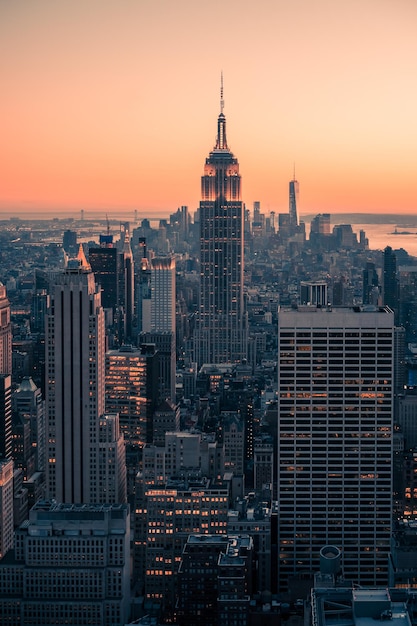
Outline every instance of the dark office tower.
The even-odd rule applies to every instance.
[[[363,304],[368,304],[377,305],[378,303],[380,292],[378,275],[376,271],[375,264],[371,262],[367,262],[364,270],[363,271]]]
[[[130,243],[129,223],[124,223],[121,235],[121,246],[122,246],[120,267],[121,275],[120,287],[121,303],[124,312],[123,337],[123,342],[130,342],[132,339],[133,324],[134,308],[134,267],[133,256]]]
[[[218,118],[217,141],[205,163],[202,179],[202,198],[200,205],[200,295],[195,338],[195,359],[199,366],[205,363],[239,362],[246,357],[245,323],[243,291],[244,241],[244,209],[240,194],[241,180],[238,161],[228,147],[226,136],[226,119],[224,114],[223,87],[222,83],[220,114]]]
[[[136,292],[137,302],[136,306],[137,316],[137,329],[139,333],[142,332],[151,330],[151,272],[149,260],[145,257],[141,257],[137,270],[136,277]]]
[[[19,387],[13,392],[12,399],[12,405],[13,419],[28,422],[30,431],[30,443],[35,459],[35,470],[41,472],[45,473],[45,401],[43,400],[41,391],[33,381],[31,377],[24,377]]]
[[[147,258],[147,250],[146,237],[139,237],[138,244],[140,254],[139,255],[141,259],[146,258]]]
[[[158,355],[158,365],[159,373],[157,381],[158,396],[160,400],[170,399],[174,404],[176,399],[176,365],[175,342],[175,333],[167,331],[151,331],[147,332],[143,332],[138,335],[138,342],[140,347],[145,344],[154,344]]]
[[[77,234],[75,231],[65,230],[63,236],[63,249],[67,254],[72,255],[76,254],[77,250]]]
[[[308,306],[278,311],[278,498],[279,502],[278,525],[279,555],[278,566],[281,591],[292,587],[291,578],[298,576],[306,578],[319,570],[319,551],[326,545],[336,546],[342,550],[343,577],[365,586],[386,585],[391,535],[392,499],[394,316],[388,307],[317,308]]]
[[[45,326],[45,317],[47,309],[49,305],[49,296],[46,289],[37,289],[35,293],[32,295],[31,304],[31,316],[30,320],[31,326],[31,331],[37,333],[43,333]]]
[[[51,303],[46,322],[46,376],[47,384],[46,395],[47,497],[65,503],[95,503],[100,501],[102,491],[98,466],[99,417],[104,413],[104,377],[105,335],[104,314],[101,304],[100,287],[95,283],[95,279],[80,247],[78,258],[70,260],[66,269],[55,277],[51,295]]]
[[[394,311],[396,323],[397,323],[399,308],[399,282],[397,278],[396,256],[391,247],[387,246],[384,251],[383,283],[383,296],[384,304],[390,307]]]
[[[0,283],[0,374],[12,374],[12,333],[10,315],[10,304],[6,293],[6,289],[4,285]]]
[[[289,208],[290,226],[292,231],[294,231],[298,225],[297,204],[297,200],[299,189],[299,183],[295,180],[295,176],[289,183]]]
[[[10,459],[12,455],[12,416],[11,393],[11,376],[7,374],[0,374],[0,459]]]
[[[233,625],[246,626],[249,622],[249,605],[252,588],[253,539],[248,535],[224,535],[190,534],[183,550],[178,573],[178,586],[179,590],[178,609],[179,623],[183,626],[229,626]]]
[[[89,248],[89,262],[95,278],[96,283],[100,284],[101,292],[101,301],[103,309],[111,309],[115,316],[119,301],[120,254],[113,244],[113,237],[110,235],[100,235],[100,247],[93,247]]]

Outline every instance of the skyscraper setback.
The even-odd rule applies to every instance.
[[[245,324],[243,292],[244,248],[244,227],[243,204],[241,200],[241,179],[238,161],[228,147],[226,135],[226,119],[224,114],[223,85],[222,80],[220,107],[220,113],[218,119],[216,144],[206,160],[202,180],[202,199],[200,203],[200,297],[195,342],[195,359],[199,365],[206,363],[238,362],[246,357]]]

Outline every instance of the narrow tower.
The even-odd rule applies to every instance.
[[[218,119],[216,144],[206,160],[202,180],[202,199],[200,203],[200,297],[195,342],[195,359],[200,367],[204,363],[238,362],[246,357],[243,290],[244,239],[243,216],[243,204],[241,200],[241,179],[238,161],[228,147],[226,135],[226,119],[224,114],[223,77],[221,82],[220,113]]]
[[[289,183],[289,211],[290,227],[293,232],[298,225],[297,204],[297,200],[299,189],[299,184],[295,177],[295,167],[293,179]]]

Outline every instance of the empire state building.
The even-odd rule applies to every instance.
[[[200,297],[195,339],[195,359],[199,367],[206,363],[234,363],[246,358],[246,327],[244,311],[243,286],[244,252],[244,231],[243,204],[241,200],[241,179],[238,161],[228,147],[226,135],[226,119],[224,114],[223,83],[221,89],[220,113],[218,118],[216,144],[206,160],[201,183],[202,197],[200,204]]]

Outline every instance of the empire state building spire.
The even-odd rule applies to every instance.
[[[226,120],[225,116],[223,112],[224,108],[223,87],[223,73],[221,73],[221,79],[220,102],[220,113],[218,119],[218,126],[217,139],[215,149],[218,150],[228,150],[226,135]]]

